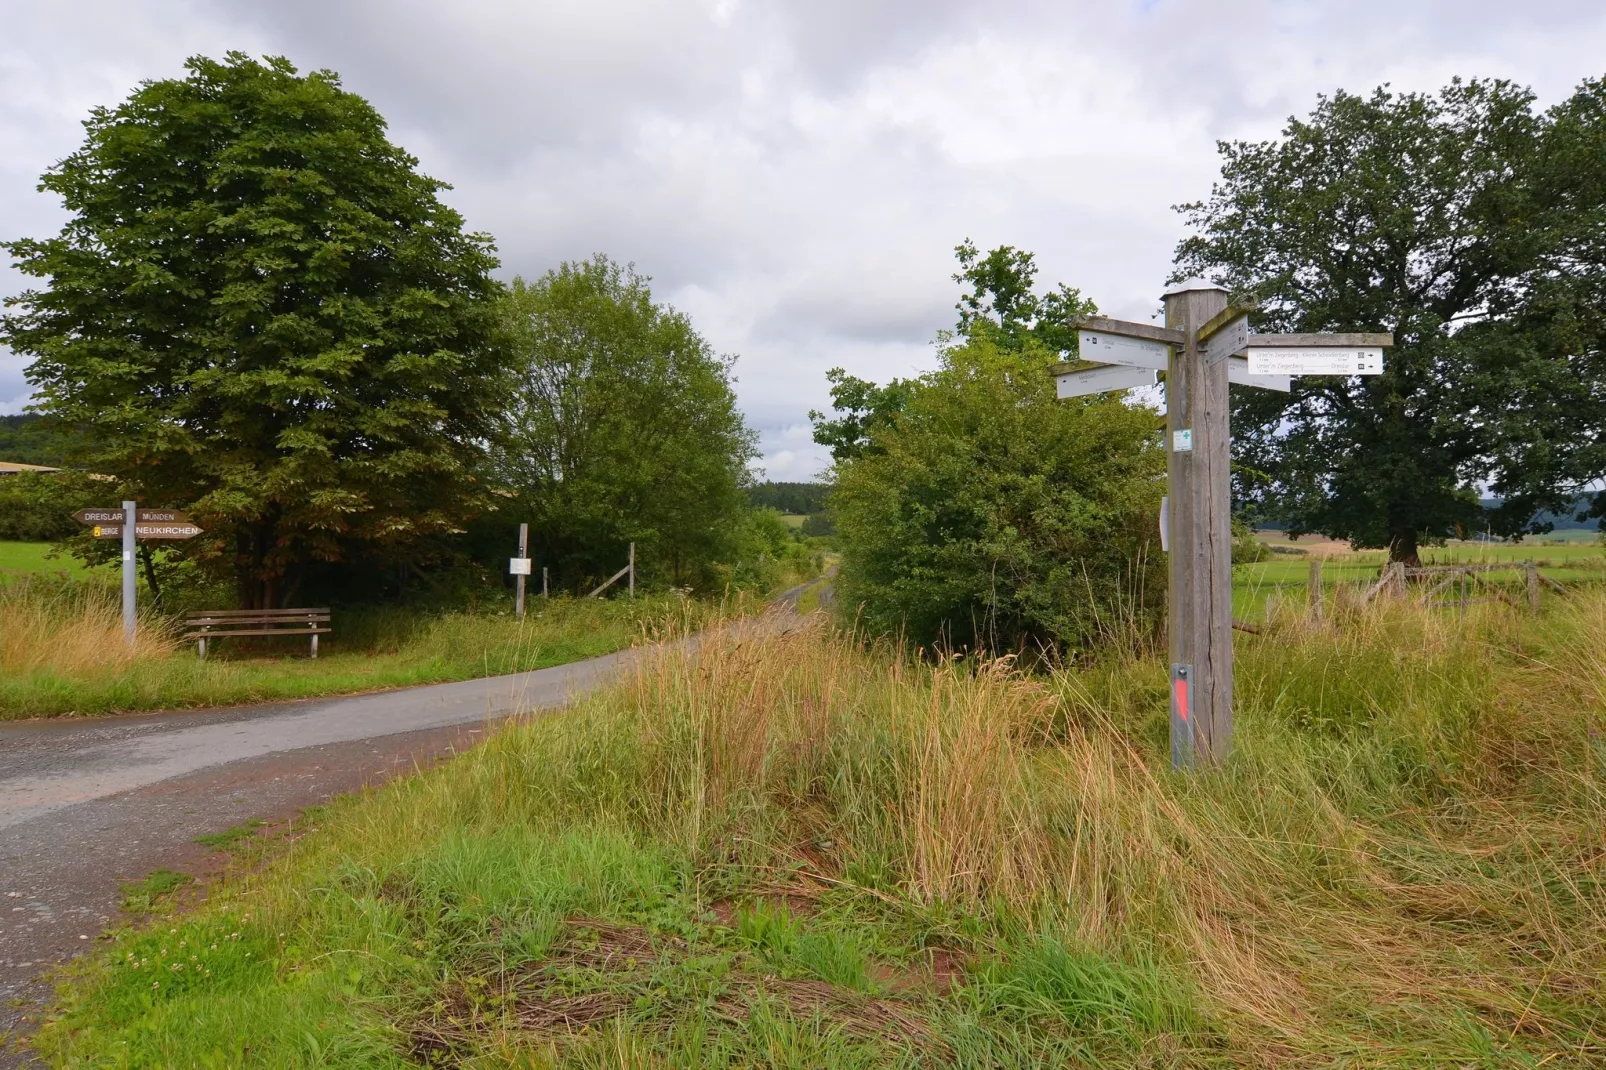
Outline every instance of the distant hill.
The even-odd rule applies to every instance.
[[[71,433],[47,428],[41,416],[28,414],[0,416],[0,460],[38,465],[59,466],[69,462],[75,436]]]
[[[830,487],[825,484],[794,482],[766,482],[747,489],[750,502],[755,506],[774,508],[784,513],[803,515],[817,514],[825,509],[825,497]]]

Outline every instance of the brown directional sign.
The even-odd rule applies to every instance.
[[[137,539],[188,539],[202,533],[203,529],[191,523],[150,523],[136,522],[135,535]],[[93,536],[100,539],[118,539],[122,537],[123,529],[120,523],[96,524],[92,530]],[[146,511],[140,510],[141,515]]]
[[[142,525],[147,523],[188,525],[192,522],[186,513],[176,510],[148,508],[137,508],[136,525]],[[122,508],[92,508],[80,510],[73,515],[78,522],[90,526],[109,524],[121,524],[126,519]]]

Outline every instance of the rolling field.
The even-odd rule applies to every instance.
[[[96,574],[66,552],[57,557],[50,557],[53,547],[51,543],[0,541],[0,572],[6,571],[44,574],[63,573],[75,578],[82,578]]]

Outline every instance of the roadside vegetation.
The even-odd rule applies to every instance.
[[[677,633],[761,603],[759,598],[737,594],[722,602],[668,593],[621,599],[533,598],[524,622],[517,621],[509,606],[499,610],[437,611],[376,607],[341,612],[317,659],[308,658],[305,639],[223,639],[203,662],[172,620],[150,612],[143,617],[133,652],[124,645],[118,591],[108,585],[33,579],[0,583],[0,719],[226,705],[339,694],[520,672],[608,653],[669,631]]]
[[[612,690],[581,701],[569,715],[509,729],[450,765],[327,808],[278,859],[213,887],[197,911],[115,934],[65,988],[61,1017],[39,1037],[44,1053],[67,1064],[357,1066],[970,1066],[1583,1065],[1606,1060],[1606,886],[1600,870],[1606,809],[1606,600],[1597,593],[1555,604],[1540,618],[1484,606],[1462,621],[1402,604],[1339,607],[1325,626],[1290,613],[1239,646],[1239,747],[1227,768],[1184,778],[1167,767],[1164,666],[1141,649],[1049,675],[1022,676],[1006,661],[929,663],[890,646],[867,647],[818,616],[789,634],[750,625],[642,661]]]

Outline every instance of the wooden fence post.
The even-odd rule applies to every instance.
[[[1322,573],[1322,558],[1312,556],[1310,563],[1309,592],[1311,609],[1314,619],[1318,621],[1323,620],[1324,610],[1323,602],[1324,596]]]
[[[1526,583],[1528,602],[1530,610],[1536,613],[1540,611],[1540,602],[1541,592],[1537,565],[1530,560],[1526,565]]]
[[[635,592],[635,581],[636,577],[635,568],[635,545],[632,541],[629,546],[629,558],[628,562],[629,572],[629,597],[633,599]]]

